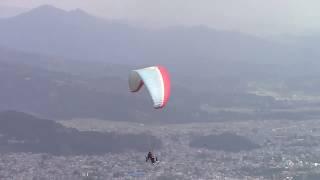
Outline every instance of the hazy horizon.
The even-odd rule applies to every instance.
[[[202,25],[221,30],[237,31],[242,32],[259,35],[278,35],[285,34],[290,35],[313,34],[317,32],[320,28],[320,24],[317,20],[320,14],[317,8],[320,4],[318,1],[312,0],[307,3],[296,0],[282,0],[284,1],[271,0],[267,2],[259,2],[252,0],[234,1],[236,0],[214,1],[204,0],[200,2],[192,1],[170,0],[152,2],[145,0],[141,0],[131,1],[127,0],[121,1],[109,0],[105,1],[91,0],[93,1],[77,0],[58,1],[56,0],[31,0],[27,1],[17,0],[4,0],[0,2],[0,7],[9,7],[17,7],[21,9],[31,9],[46,4],[55,6],[67,10],[75,9],[79,8],[84,10],[91,14],[109,19],[125,21],[131,24],[152,28],[182,25],[192,26],[195,25]]]

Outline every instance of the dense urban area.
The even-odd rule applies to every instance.
[[[159,180],[174,179],[273,179],[317,179],[320,164],[319,141],[320,130],[317,126],[317,120],[301,121],[278,121],[274,120],[254,121],[204,123],[196,124],[148,125],[136,123],[116,122],[88,119],[60,121],[63,125],[87,131],[116,132],[120,134],[134,133],[151,133],[161,139],[163,143],[162,147],[154,150],[161,162],[155,165],[145,162],[146,153],[131,151],[120,153],[108,153],[101,155],[80,155],[56,156],[44,153],[5,153],[0,155],[0,179],[155,179]],[[226,150],[216,150],[206,142],[203,142],[203,146],[191,147],[189,142],[196,138],[208,136],[219,135],[221,139],[226,138],[222,146]],[[229,147],[237,137],[243,137],[257,145],[251,148],[233,149]]]

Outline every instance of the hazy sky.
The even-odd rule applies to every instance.
[[[93,14],[113,19],[119,19],[146,26],[159,27],[178,24],[189,25],[206,25],[214,28],[248,32],[260,34],[294,33],[305,32],[310,33],[317,32],[320,28],[320,0],[0,0],[0,6],[15,6],[32,8],[44,4],[49,4],[54,5],[60,8],[69,9],[81,8]]]

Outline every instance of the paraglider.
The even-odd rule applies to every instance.
[[[129,80],[129,87],[131,92],[138,92],[141,88],[144,84],[145,85],[152,99],[154,108],[159,109],[163,108],[167,104],[170,94],[170,79],[168,71],[164,67],[160,66],[155,66],[151,67],[145,68],[142,69],[134,70],[130,73]]]
[[[162,66],[151,66],[153,67],[149,67],[141,69],[134,70],[130,73],[129,78],[129,88],[131,92],[137,92],[144,86],[146,87],[151,97],[153,103],[153,107],[156,109],[161,109],[165,107],[168,102],[168,101],[170,94],[170,87],[171,89],[170,81],[170,77],[168,71]],[[146,157],[146,163],[150,160],[153,165],[154,165],[159,162],[157,157],[151,152],[150,150]]]

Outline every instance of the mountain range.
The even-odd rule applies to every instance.
[[[318,54],[307,46],[303,48],[293,45],[282,44],[241,33],[215,30],[203,26],[191,27],[176,27],[154,30],[135,27],[126,24],[95,17],[81,10],[66,11],[46,5],[10,18],[0,19],[0,85],[1,95],[0,110],[13,109],[41,115],[46,117],[64,119],[90,117],[113,120],[180,122],[203,121],[254,118],[295,117],[301,118],[301,116],[260,112],[261,109],[265,110],[294,107],[297,102],[290,102],[277,100],[271,95],[260,96],[249,92],[253,90],[277,90],[283,93],[304,91],[306,93],[317,94],[319,89]],[[162,64],[168,68],[172,78],[172,94],[168,108],[162,112],[154,111],[150,107],[150,101],[145,91],[140,94],[132,95],[128,93],[127,82],[127,76],[130,70],[156,64]],[[215,108],[251,108],[256,113],[230,112],[225,110],[210,112],[202,109],[204,105]]]
[[[292,62],[302,57],[295,50],[287,49],[279,44],[249,35],[234,32],[220,31],[201,26],[191,27],[175,27],[157,30],[151,30],[134,27],[118,22],[110,21],[92,16],[81,10],[66,11],[47,5],[45,5],[11,18],[3,19],[0,22],[0,31],[1,45],[8,47],[30,52],[42,53],[74,59],[79,59],[93,61],[99,61],[112,62],[124,64],[139,64],[154,63],[177,64],[191,63],[195,61],[199,61],[208,63],[229,61],[228,62],[272,63],[277,62],[280,57],[292,56],[289,61],[285,63]]]
[[[200,78],[226,76],[237,81],[244,79],[263,78],[269,77],[276,78],[289,77],[301,72],[301,65],[309,69],[308,73],[315,72],[315,67],[318,63],[318,55],[306,47],[289,46],[242,33],[223,31],[219,31],[202,26],[188,27],[176,27],[154,30],[140,28],[117,22],[95,17],[79,9],[70,11],[62,10],[49,5],[45,5],[14,17],[0,20],[0,46],[6,47],[26,52],[43,54],[77,60],[83,60],[91,62],[100,61],[115,64],[129,65],[131,67],[138,67],[158,64],[167,65],[175,77],[193,78],[191,72],[197,73],[197,81]],[[318,47],[314,44],[313,48]]]

